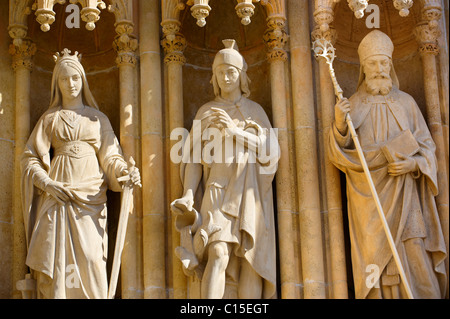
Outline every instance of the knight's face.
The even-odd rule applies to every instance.
[[[240,74],[239,70],[235,67],[231,65],[226,64],[222,64],[217,67],[215,71],[216,73],[217,82],[222,92],[230,93],[236,90],[240,90]]]
[[[63,99],[71,100],[77,98],[81,94],[82,88],[82,79],[80,73],[74,68],[67,64],[61,66],[60,73],[58,79],[58,83]]]

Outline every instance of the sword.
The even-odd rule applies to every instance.
[[[355,129],[349,112],[347,113],[345,118],[348,126],[364,171],[366,177],[369,184],[370,190],[375,203],[380,218],[391,250],[403,284],[409,299],[414,299],[412,292],[403,267],[391,233],[380,201],[366,161]],[[333,66],[333,62],[335,57],[335,49],[329,41],[325,39],[318,39],[313,42],[312,49],[314,52],[316,57],[323,57],[328,65],[330,74],[336,95],[339,101],[343,98],[343,91],[337,81]]]
[[[108,299],[113,299],[115,296],[117,284],[121,261],[121,257],[124,245],[126,234],[128,218],[131,208],[134,187],[133,183],[128,175],[118,178],[118,181],[125,182],[124,187],[122,198],[118,227],[116,239],[112,269],[109,288],[108,293]],[[135,166],[135,161],[131,156],[128,165],[128,169],[130,173]],[[142,186],[139,184],[140,188]]]

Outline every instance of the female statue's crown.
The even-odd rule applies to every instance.
[[[81,63],[82,54],[79,54],[76,50],[74,55],[70,55],[71,51],[66,48],[61,52],[61,55],[58,51],[53,57],[56,64],[60,63],[64,60],[71,60],[79,63],[80,61]]]

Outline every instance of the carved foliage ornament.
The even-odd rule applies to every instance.
[[[163,33],[166,38],[170,41],[174,41],[175,35],[179,33],[181,24],[179,20],[179,15],[181,11],[185,9],[185,5],[182,0],[163,0],[161,4],[162,20],[161,24]]]
[[[439,28],[434,28],[429,25],[426,21],[424,21],[418,25],[415,30],[415,35],[417,40],[419,44],[419,52],[422,54],[432,54],[437,55],[439,52],[438,39],[440,35],[440,31]]]
[[[211,8],[209,5],[209,0],[188,0],[186,5],[192,6],[191,9],[191,13],[193,17],[197,20],[197,25],[200,27],[204,27],[206,24],[206,17],[208,17],[211,10]]]
[[[320,39],[326,40],[334,45],[336,41],[337,37],[337,33],[335,29],[331,25],[334,20],[334,9],[333,11],[334,4],[339,1],[334,1],[328,0],[330,1],[324,1],[320,2],[318,7],[313,14],[316,25],[314,29],[311,34],[312,40],[313,41]]]
[[[284,47],[288,40],[288,35],[284,29],[285,25],[285,18],[276,17],[268,19],[268,28],[265,32],[263,36],[264,41],[268,49],[268,53],[267,57],[270,62],[276,60],[287,61],[287,54]]]
[[[184,50],[186,46],[186,41],[183,35],[178,33],[170,37],[166,36],[161,42],[161,44],[164,50],[165,54],[164,62],[167,64],[172,63],[176,63],[185,64],[186,60],[183,54]]]
[[[100,16],[100,10],[97,8],[103,9],[107,8],[104,2],[100,0],[70,0],[70,3],[74,4],[79,3],[81,4],[82,8],[81,13],[81,17],[84,22],[86,22],[86,29],[90,31],[94,30],[95,28],[95,23],[100,19],[99,14]]]
[[[61,4],[65,4],[67,0],[35,0],[32,6],[32,10],[36,11],[35,13],[37,22],[41,25],[41,30],[45,32],[49,31],[51,25],[55,20],[56,13],[53,10],[54,5],[58,3]],[[90,31],[95,30],[95,23],[99,20],[100,10],[106,8],[106,4],[101,0],[68,0],[72,4],[80,4],[82,8],[81,12],[80,12],[82,20],[86,22],[86,29]]]
[[[438,0],[421,0],[422,6],[422,20],[417,26],[415,30],[416,41],[417,40],[419,44],[419,52],[422,54],[431,54],[435,55],[439,54],[439,48],[438,39],[441,34],[438,21],[441,18],[442,12],[441,2]]]
[[[185,3],[181,0],[163,0],[161,4],[162,16],[162,20],[161,24],[163,33],[163,37],[161,44],[165,53],[164,63],[168,64],[172,63],[183,64],[187,61],[186,60],[183,54],[186,45],[186,41],[183,35],[179,33],[180,27],[179,15],[181,11],[185,9]],[[195,1],[188,1],[186,5],[192,5]]]
[[[266,7],[268,18],[277,15],[284,16],[284,0],[236,0],[237,4],[235,7],[236,13],[239,18],[241,18],[241,22],[243,25],[247,25],[251,23],[251,18],[254,14],[255,5],[253,4],[259,2]],[[192,6],[190,10],[192,15],[197,21],[197,26],[204,27],[206,24],[206,19],[212,9],[209,5],[209,0],[187,0],[187,5]],[[168,0],[167,3],[175,0]]]
[[[368,6],[369,0],[347,0],[348,4],[350,8],[354,13],[355,17],[359,19],[363,17],[364,13]],[[393,4],[396,9],[399,10],[399,16],[405,17],[409,15],[409,9],[413,6],[414,0],[393,0]],[[335,3],[340,2],[340,0],[325,0],[322,2],[329,2],[326,6],[331,8]]]
[[[399,15],[403,17],[405,17],[409,15],[409,10],[412,6],[414,1],[412,0],[394,0],[393,3],[394,7],[398,10],[399,10]]]
[[[433,28],[438,28],[438,21],[441,17],[442,13],[442,9],[441,4],[439,0],[422,0],[422,19],[426,21],[428,21],[430,27]]]
[[[348,4],[350,8],[354,13],[355,17],[359,19],[363,17],[364,16],[364,12],[366,9],[368,5],[368,0],[348,0]]]
[[[255,7],[253,4],[253,2],[255,3],[261,1],[259,0],[237,0],[237,4],[235,8],[237,14],[240,19],[241,17],[241,23],[244,25],[249,25],[251,21],[251,17],[253,16]]]
[[[21,67],[31,70],[32,68],[32,57],[36,52],[36,44],[29,40],[22,40],[20,44],[18,45],[11,44],[9,48],[9,53],[13,56],[12,67],[15,71],[16,70]]]
[[[33,0],[14,0],[10,2],[9,15],[9,24],[8,28],[9,34],[13,41],[14,45],[19,46],[21,45],[21,41],[27,36],[27,17],[31,12],[31,5]]]

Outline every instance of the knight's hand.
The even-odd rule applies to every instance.
[[[238,131],[238,127],[237,126],[233,120],[226,111],[223,110],[219,108],[212,107],[211,110],[214,111],[211,116],[212,116],[212,120],[215,124],[223,127],[228,129],[232,134],[236,133]]]
[[[171,208],[174,213],[182,214],[183,213],[187,211],[192,211],[193,209],[194,201],[192,196],[188,194],[181,198],[174,200],[171,204]]]

